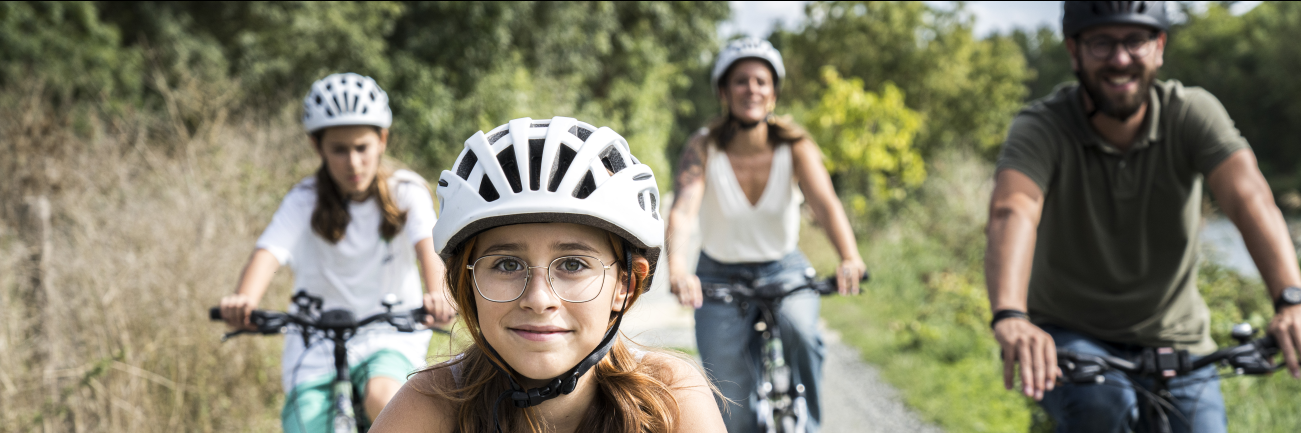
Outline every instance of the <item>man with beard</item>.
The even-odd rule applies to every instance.
[[[1217,99],[1203,89],[1153,79],[1162,63],[1168,25],[1165,2],[1068,2],[1064,4],[1063,31],[1079,84],[1067,84],[1021,111],[1012,122],[998,165],[987,230],[986,274],[995,336],[1003,352],[1005,385],[1009,390],[1019,369],[1024,394],[1037,399],[1064,432],[1124,432],[1147,422],[1139,417],[1136,392],[1125,376],[1108,372],[1106,385],[1055,385],[1057,347],[1092,354],[1132,357],[1151,347],[1173,347],[1200,356],[1214,351],[1208,307],[1197,292],[1198,243],[1203,182],[1209,187],[1223,213],[1240,229],[1277,309],[1268,331],[1278,339],[1291,375],[1301,377],[1296,348],[1301,346],[1301,307],[1297,307],[1301,273],[1286,225],[1252,152]],[[1169,381],[1178,414],[1169,415],[1174,431],[1224,432],[1227,421],[1214,366]]]

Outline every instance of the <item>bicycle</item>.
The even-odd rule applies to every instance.
[[[1131,383],[1130,387],[1138,392],[1142,413],[1148,424],[1148,431],[1156,433],[1170,433],[1172,426],[1166,409],[1173,408],[1173,396],[1168,389],[1168,381],[1177,376],[1187,374],[1209,365],[1218,364],[1232,368],[1235,375],[1264,375],[1281,368],[1281,364],[1277,364],[1272,361],[1280,351],[1272,335],[1252,340],[1256,332],[1247,322],[1234,325],[1231,335],[1240,345],[1217,351],[1194,361],[1186,350],[1175,350],[1171,348],[1146,348],[1135,360],[1102,355],[1083,354],[1068,350],[1057,350],[1058,364],[1062,372],[1059,384],[1063,381],[1075,384],[1105,384],[1107,379],[1102,374],[1112,370],[1124,373],[1132,379],[1151,378],[1155,386],[1150,391]],[[1181,414],[1175,411],[1186,424],[1190,421]]]
[[[789,290],[784,283],[773,283],[756,286],[739,282],[728,284],[702,284],[702,292],[705,297],[730,303],[738,300],[743,315],[753,301],[760,312],[753,329],[761,335],[761,370],[755,372],[760,389],[756,411],[759,431],[770,433],[801,433],[806,431],[809,414],[805,394],[805,387],[797,377],[791,377],[794,370],[785,358],[778,319],[781,303],[787,297],[805,290],[812,291],[822,296],[837,293],[835,276],[815,282],[813,268],[806,270],[807,283]],[[860,281],[865,282],[869,280],[869,275],[865,272]]]
[[[288,333],[293,326],[301,332],[304,343],[310,345],[312,335],[319,335],[334,342],[334,360],[336,375],[331,385],[332,393],[331,424],[333,433],[357,433],[360,428],[363,432],[368,427],[359,425],[354,407],[361,404],[359,395],[354,395],[347,359],[346,342],[357,334],[358,329],[377,322],[387,322],[401,332],[413,332],[428,313],[423,307],[402,313],[393,313],[391,309],[399,303],[395,294],[387,294],[381,302],[386,311],[357,321],[352,311],[344,309],[321,310],[323,299],[309,295],[304,291],[299,291],[291,299],[298,310],[294,313],[262,310],[254,310],[248,317],[255,329],[230,331],[221,338],[223,342],[234,336],[249,334],[267,335]],[[212,307],[209,312],[210,321],[223,321],[219,307]],[[448,332],[437,328],[429,328],[441,333]]]

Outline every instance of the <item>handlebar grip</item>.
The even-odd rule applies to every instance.
[[[220,307],[211,307],[209,311],[209,317],[211,321],[223,321],[224,319],[222,315]]]

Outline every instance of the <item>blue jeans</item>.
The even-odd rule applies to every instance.
[[[719,401],[728,431],[732,433],[752,433],[756,431],[757,375],[761,368],[761,337],[752,326],[759,316],[758,306],[752,305],[741,311],[737,300],[730,303],[706,299],[701,308],[695,311],[696,337],[699,353],[710,378],[724,396],[739,404],[726,407]],[[810,433],[817,431],[820,424],[819,392],[826,349],[817,328],[821,298],[814,292],[804,291],[784,299],[778,313],[785,357],[788,364],[792,366],[793,380],[799,380],[805,387],[805,396],[811,416],[808,425]],[[792,288],[808,282],[805,272],[811,265],[798,250],[777,261],[753,263],[727,264],[718,262],[701,253],[696,270],[702,284],[744,282],[759,285],[781,282]]]
[[[1131,388],[1136,384],[1150,391],[1154,385],[1151,379],[1134,380],[1119,372],[1108,371],[1103,384],[1066,384],[1046,393],[1040,404],[1056,422],[1058,433],[1073,432],[1146,432],[1148,420],[1142,416],[1138,392]],[[1168,381],[1169,390],[1175,398],[1174,405],[1183,416],[1167,411],[1173,433],[1223,433],[1227,431],[1227,420],[1217,372],[1214,366],[1207,366],[1190,374],[1176,377]],[[1053,337],[1058,349],[1067,349],[1081,353],[1129,358],[1135,357],[1143,351],[1142,347],[1101,341],[1067,329],[1049,325],[1042,328]]]

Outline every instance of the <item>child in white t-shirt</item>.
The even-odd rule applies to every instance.
[[[313,146],[322,159],[321,170],[292,187],[261,237],[243,272],[236,293],[221,299],[222,315],[233,328],[249,328],[248,315],[258,305],[276,269],[289,264],[295,276],[294,288],[323,299],[323,309],[350,309],[359,318],[383,311],[381,300],[390,293],[398,297],[394,312],[424,307],[431,313],[425,325],[446,325],[456,314],[444,291],[444,267],[430,240],[436,218],[427,181],[409,170],[391,170],[382,162],[392,118],[387,96],[371,78],[349,73],[331,75],[315,83],[304,102],[304,124]],[[348,343],[349,364],[355,387],[363,397],[364,421],[373,420],[401,386],[408,374],[424,364],[432,332],[401,333],[387,324],[364,327]],[[287,396],[281,420],[285,431],[325,431],[329,425],[330,385],[334,378],[333,345],[328,341],[304,342],[299,334],[287,334],[282,362],[282,380]],[[422,295],[421,283],[430,290]]]

